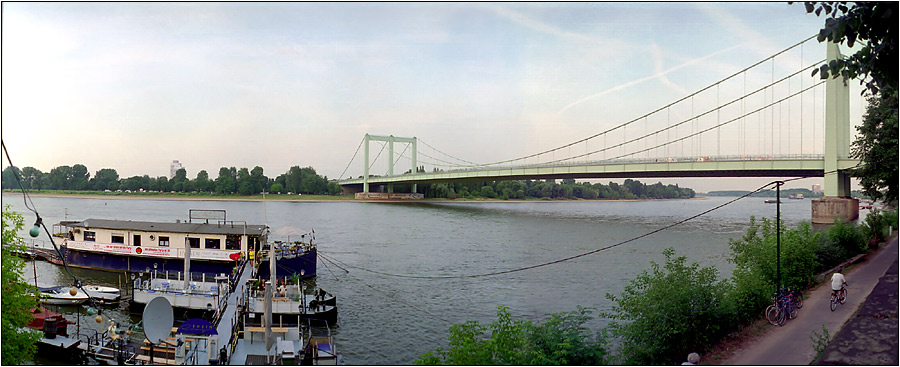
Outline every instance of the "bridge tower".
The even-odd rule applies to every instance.
[[[848,82],[839,77],[826,80],[825,127],[824,186],[825,198],[812,201],[812,223],[832,224],[835,218],[848,221],[858,218],[858,200],[851,197],[849,168],[854,166],[858,163],[850,158],[850,140],[851,136],[849,110],[850,103]],[[827,61],[836,60],[842,58],[837,43],[829,43],[827,47]]]
[[[388,142],[388,151],[389,155],[388,164],[388,176],[394,175],[394,142],[410,143],[412,148],[411,159],[411,167],[414,174],[417,167],[417,137],[408,138],[389,136],[382,136],[366,134],[364,138],[364,156],[363,193],[369,193],[369,167],[370,163],[369,144],[370,140]],[[393,184],[388,184],[388,191],[393,193]],[[415,193],[417,189],[417,184],[412,184],[412,192]]]

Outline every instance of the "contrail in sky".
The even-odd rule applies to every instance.
[[[592,95],[585,97],[566,106],[556,113],[561,114],[573,107],[587,101],[619,90],[651,80],[663,77],[672,72],[694,64],[709,58],[734,49],[741,47],[741,45],[738,45],[717,51],[702,57],[690,60],[684,63],[649,76],[625,83],[608,89]]]

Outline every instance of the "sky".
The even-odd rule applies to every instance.
[[[513,159],[567,144],[628,121],[692,93],[817,33],[825,19],[806,13],[802,4],[772,3],[107,3],[2,3],[2,137],[16,166],[31,166],[46,172],[59,165],[85,164],[92,174],[102,168],[115,168],[122,178],[137,175],[168,176],[171,160],[180,160],[192,179],[202,169],[215,178],[220,167],[263,167],[267,176],[274,177],[294,166],[310,166],[330,178],[362,175],[362,151],[350,162],[365,133],[420,138],[419,150],[435,163],[443,154],[477,163]],[[787,131],[759,128],[758,133],[784,136],[786,147],[760,145],[759,152],[814,153],[822,138],[813,121]],[[756,145],[754,135],[722,130],[713,149],[709,138],[680,147],[701,156]],[[678,183],[701,192],[720,189],[754,189],[772,179],[664,179],[663,183]],[[769,79],[794,65],[825,58],[825,48],[813,40],[802,49],[772,63]],[[691,98],[690,109],[747,87],[723,85],[715,94]],[[784,119],[802,111],[815,115],[815,94],[788,107]],[[861,111],[858,84],[851,83],[851,120],[858,122]],[[666,111],[665,120],[677,119],[689,113],[687,104]],[[647,121],[638,133],[652,131],[668,121]],[[373,167],[373,175],[386,173],[386,157]],[[592,150],[605,143],[596,139],[579,149]],[[809,187],[821,178],[798,181],[797,187]],[[782,110],[759,118],[780,121]],[[411,163],[399,158],[399,144],[397,162],[405,170]],[[799,79],[793,90],[813,84]],[[373,157],[382,145],[371,143]],[[635,136],[624,130],[618,138]]]

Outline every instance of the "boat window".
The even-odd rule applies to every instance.
[[[135,234],[133,237],[133,241],[132,245],[135,246],[141,246],[141,235]]]
[[[159,246],[168,247],[169,245],[169,237],[167,236],[159,236]]]
[[[112,235],[111,239],[111,243],[115,243],[124,244],[124,236],[118,235]]]
[[[229,235],[226,237],[225,248],[228,250],[240,250],[240,237],[236,235]]]
[[[95,232],[91,231],[84,231],[84,241],[88,241],[93,242],[95,241]]]
[[[213,239],[207,238],[205,241],[205,248],[208,249],[221,249],[221,243],[220,239]]]
[[[199,248],[200,246],[200,238],[195,238],[187,237],[186,239],[188,243],[188,245],[192,248]]]

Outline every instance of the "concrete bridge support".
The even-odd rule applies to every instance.
[[[369,146],[369,142],[373,140],[387,142],[389,154],[388,161],[388,176],[394,176],[394,143],[398,142],[411,144],[412,151],[411,156],[411,166],[413,174],[417,167],[417,137],[408,138],[389,136],[381,136],[366,134],[364,138],[364,157],[363,192],[370,193],[369,184],[369,167],[370,163]],[[393,184],[388,184],[388,192],[393,194]],[[417,184],[412,184],[412,192],[415,193],[417,189]]]
[[[825,195],[824,199],[812,200],[812,223],[833,223],[835,219],[846,221],[858,219],[858,199],[851,199],[850,176],[841,161],[849,161],[850,149],[849,87],[842,77],[830,78],[826,83],[825,139],[824,186]],[[827,61],[836,60],[842,58],[837,43],[829,43],[827,50]]]

